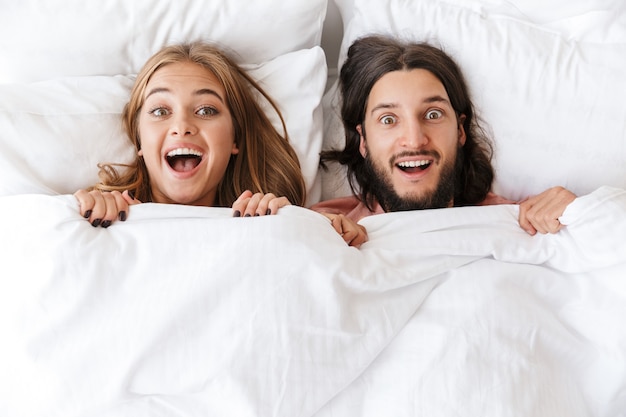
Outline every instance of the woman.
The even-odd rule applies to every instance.
[[[213,206],[232,206],[235,216],[245,216],[274,214],[281,207],[291,204],[303,205],[306,197],[305,185],[296,154],[288,142],[284,120],[276,105],[257,83],[231,60],[224,52],[212,45],[200,42],[165,47],[148,60],[137,76],[129,101],[122,112],[124,127],[137,152],[135,160],[130,164],[100,164],[100,182],[89,190],[80,190],[75,193],[82,214],[94,226],[108,227],[115,219],[126,220],[129,206],[142,202],[150,202]],[[268,101],[280,118],[285,132],[284,138],[277,132],[256,100],[253,89]]]

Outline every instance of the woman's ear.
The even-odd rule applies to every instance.
[[[356,126],[356,129],[360,137],[360,139],[359,150],[363,158],[366,158],[367,154],[367,146],[363,132],[362,125],[360,124]]]
[[[236,142],[234,140],[233,142],[233,146],[231,151],[231,155],[235,155],[239,153],[239,149]]]

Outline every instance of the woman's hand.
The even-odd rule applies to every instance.
[[[344,240],[349,246],[353,246],[359,248],[362,244],[368,240],[366,228],[342,214],[322,213],[323,215],[330,219],[332,225],[336,232],[340,234]]]
[[[550,233],[557,233],[563,226],[558,219],[564,212],[566,207],[576,198],[576,195],[561,186],[551,188],[535,196],[530,197],[519,204],[519,225],[528,233],[533,236],[538,232],[543,234]]]
[[[289,200],[285,197],[278,197],[271,193],[264,194],[262,193],[253,193],[247,190],[243,192],[233,204],[233,217],[242,217],[259,216],[276,214],[280,208],[291,204]]]
[[[141,201],[134,199],[127,190],[122,193],[118,191],[104,192],[97,190],[88,191],[82,189],[73,194],[78,201],[80,214],[91,223],[92,226],[107,228],[116,220],[125,221],[128,215],[130,205],[139,204]]]

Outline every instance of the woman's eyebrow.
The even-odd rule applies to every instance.
[[[212,95],[219,99],[222,103],[224,101],[220,94],[214,90],[209,88],[202,88],[193,92],[194,95]],[[156,87],[150,90],[146,96],[146,98],[154,94],[161,93],[172,93],[171,89],[163,87]]]
[[[207,88],[203,88],[203,89],[196,90],[194,93],[194,95],[206,95],[206,94],[215,96],[216,97],[222,102],[224,101],[220,94],[214,90],[212,89]]]
[[[147,93],[145,97],[146,98],[147,98],[152,95],[157,93],[161,93],[165,92],[167,93],[171,92],[168,88],[158,87],[156,88],[154,88]]]

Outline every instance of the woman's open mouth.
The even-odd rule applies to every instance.
[[[177,148],[167,153],[166,158],[169,165],[174,171],[182,173],[191,171],[199,165],[202,159],[203,153],[197,150],[188,148]]]

